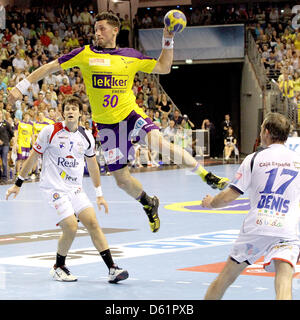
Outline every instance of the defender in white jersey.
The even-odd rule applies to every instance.
[[[247,156],[236,173],[235,179],[228,188],[214,197],[207,195],[202,202],[202,206],[210,208],[224,207],[248,190],[250,201],[250,210],[245,219],[241,228],[239,236],[234,245],[224,268],[217,278],[208,288],[205,299],[221,299],[226,290],[246,267],[264,255],[264,267],[267,272],[276,272],[275,283],[276,299],[292,299],[292,282],[295,266],[298,260],[300,243],[298,233],[298,226],[300,214],[299,204],[300,192],[300,155],[287,148],[284,144],[288,136],[290,129],[289,121],[282,115],[277,113],[272,113],[267,115],[261,127],[261,142],[266,148]]]
[[[82,188],[83,173],[85,164],[85,157],[94,157],[95,155],[94,149],[95,145],[93,137],[90,132],[86,131],[83,127],[78,127],[77,132],[70,132],[64,121],[45,127],[40,133],[33,147],[35,151],[43,156],[43,163],[40,187],[49,194],[60,191],[68,193]]]
[[[85,161],[86,160],[89,173],[95,187],[97,203],[100,210],[103,205],[107,214],[108,212],[108,206],[103,196],[100,181],[100,174],[94,151],[95,147],[94,137],[82,127],[78,126],[78,122],[82,105],[79,99],[75,97],[70,97],[63,103],[63,110],[65,121],[56,123],[45,127],[39,134],[29,157],[24,164],[14,186],[10,187],[5,195],[7,200],[11,194],[18,194],[25,178],[32,168],[38,159],[39,155],[43,155],[41,178],[40,186],[43,191],[50,206],[56,211],[58,224],[62,229],[62,235],[58,243],[56,262],[50,273],[55,280],[62,281],[77,281],[77,277],[73,276],[65,265],[66,256],[76,235],[79,219],[87,229],[96,248],[99,252],[109,270],[109,282],[114,283],[128,278],[128,272],[118,267],[113,260],[104,234],[98,224],[93,206],[82,188],[82,183]]]

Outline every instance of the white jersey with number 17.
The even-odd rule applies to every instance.
[[[299,202],[300,194],[300,155],[290,149],[282,144],[273,144],[261,151],[248,155],[242,163],[237,172],[233,182],[229,186],[242,194],[248,190],[250,201],[250,210],[245,219],[242,227],[241,232],[245,233],[261,235],[285,237],[293,237],[298,236],[298,226],[300,214]]]

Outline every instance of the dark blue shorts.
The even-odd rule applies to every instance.
[[[134,110],[122,121],[115,124],[103,124],[97,123],[97,127],[99,131],[101,145],[106,163],[108,166],[109,171],[115,171],[121,169],[127,165],[129,155],[134,158],[134,153],[135,155],[133,144],[139,142],[144,143],[147,133],[155,129],[159,130],[159,128],[153,123],[149,117],[145,118]]]

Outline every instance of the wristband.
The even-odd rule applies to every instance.
[[[95,186],[96,197],[102,197],[103,196],[102,187],[100,186],[96,187]]]
[[[16,88],[20,90],[20,92],[24,95],[29,87],[30,87],[31,83],[26,79],[23,79],[23,80],[19,82],[16,86]]]
[[[15,184],[17,187],[21,187],[25,179],[19,175],[16,180],[15,183]]]
[[[165,49],[173,49],[174,42],[173,38],[167,38],[163,37],[162,40],[162,48]]]

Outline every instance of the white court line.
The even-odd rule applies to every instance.
[[[22,273],[25,275],[36,275],[38,273]]]

